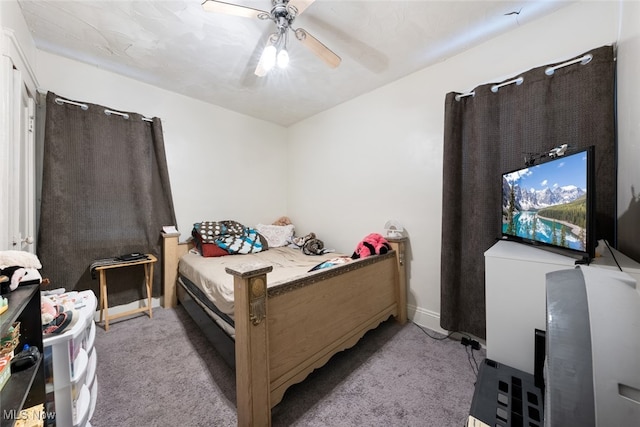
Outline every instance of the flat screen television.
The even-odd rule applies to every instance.
[[[581,259],[588,262],[595,257],[595,223],[594,146],[566,153],[558,157],[549,156],[546,161],[502,174],[502,236],[507,239],[538,246]]]

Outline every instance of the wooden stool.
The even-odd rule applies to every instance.
[[[147,259],[143,259],[132,261],[121,261],[123,262],[107,265],[99,266],[94,269],[99,272],[100,302],[100,322],[103,322],[103,312],[104,310],[105,331],[109,331],[109,320],[115,319],[141,312],[148,311],[149,318],[152,318],[152,289],[154,264],[158,260],[153,254],[146,254]],[[148,302],[146,307],[142,307],[113,315],[108,315],[108,302],[107,291],[106,270],[111,269],[125,267],[135,266],[141,264],[144,268]]]

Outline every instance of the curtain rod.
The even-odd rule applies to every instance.
[[[86,111],[89,108],[87,104],[75,102],[76,101],[67,100],[63,98],[58,97],[54,100],[56,104],[61,105],[65,103],[77,106]],[[109,109],[105,109],[104,112],[107,115],[113,115],[111,114],[119,115],[126,119],[129,119],[129,114]],[[153,122],[153,118],[148,118],[143,116],[142,121]]]
[[[462,94],[458,94],[455,96],[455,100],[458,101],[460,101],[462,98],[470,96],[475,96],[475,91],[471,91],[471,92],[464,93]]]
[[[113,114],[121,116],[125,119],[129,119],[129,114],[112,110],[106,109],[105,108],[104,113],[107,115],[111,115]]]
[[[553,66],[550,66],[545,69],[545,74],[548,76],[552,76],[555,72],[555,70],[571,65],[579,63],[582,65],[588,64],[593,58],[593,54],[587,54],[581,57],[571,60],[564,63]],[[521,85],[525,79],[521,76],[516,79],[499,84],[494,85],[490,88],[493,93],[497,93],[500,88],[512,84]],[[462,98],[470,96],[475,96],[475,91],[465,93],[456,95],[454,99],[459,102]]]
[[[587,54],[582,57],[554,66],[547,67],[545,70],[546,75],[550,76],[554,74],[555,70],[571,65],[578,63],[585,65],[590,62],[593,58],[593,54]]]
[[[89,108],[88,105],[81,103],[60,98],[55,98],[55,103],[59,105],[63,105],[61,104],[66,103],[73,105],[75,105],[81,107],[81,109],[86,111]]]
[[[493,93],[497,93],[500,88],[512,84],[521,85],[525,79],[521,76],[517,78],[503,83],[494,85],[490,88]]]

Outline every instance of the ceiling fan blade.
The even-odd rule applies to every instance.
[[[341,62],[341,58],[317,39],[303,29],[299,28],[294,30],[295,35],[298,40],[332,68],[336,68]]]
[[[268,16],[268,12],[248,7],[233,4],[215,0],[205,0],[202,4],[203,9],[208,12],[222,13],[232,15],[250,18],[257,18],[264,14]]]
[[[298,16],[303,13],[305,9],[311,5],[315,0],[290,0],[287,6],[287,7],[295,10],[296,11],[295,15]]]

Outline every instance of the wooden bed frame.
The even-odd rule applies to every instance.
[[[319,273],[267,288],[267,274],[273,267],[264,264],[244,265],[236,269],[226,269],[234,278],[235,361],[238,426],[271,426],[271,408],[281,401],[288,387],[303,380],[314,370],[326,364],[333,355],[354,345],[368,332],[393,315],[401,325],[407,321],[405,251],[406,238],[389,240],[393,250],[383,255],[370,257],[328,269]],[[190,243],[179,243],[179,234],[163,234],[163,268],[164,308],[172,308],[178,303],[177,283],[179,258],[190,250]]]

